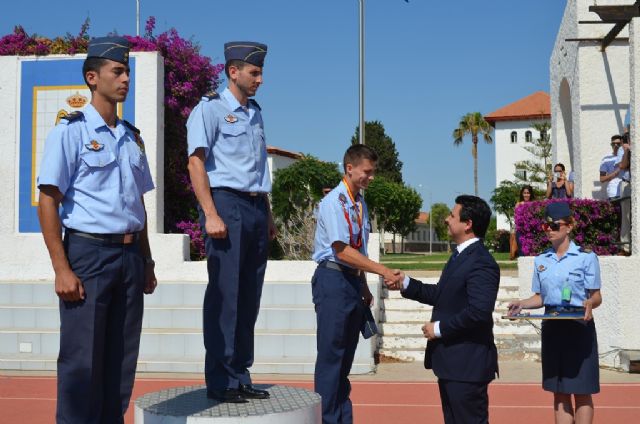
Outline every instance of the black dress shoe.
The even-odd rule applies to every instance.
[[[245,395],[243,395],[239,389],[230,389],[218,390],[207,390],[207,396],[208,398],[228,403],[247,403],[248,401]]]
[[[268,391],[254,388],[251,384],[245,385],[241,384],[239,388],[239,392],[246,398],[251,399],[267,399],[271,397]]]

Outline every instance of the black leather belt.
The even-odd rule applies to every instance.
[[[253,198],[260,197],[265,193],[259,192],[248,192],[235,189],[226,187],[212,187],[212,190],[216,191],[224,191],[236,194],[237,195],[244,197],[248,197]]]
[[[64,231],[71,235],[77,236],[89,239],[102,241],[106,243],[115,244],[124,244],[124,245],[136,243],[140,238],[140,232],[127,233],[121,234],[108,234],[88,233],[79,231],[72,229],[68,228]]]
[[[331,261],[326,260],[321,262],[318,266],[322,268],[326,268],[335,270],[353,275],[357,276],[360,275],[360,271],[356,269]]]

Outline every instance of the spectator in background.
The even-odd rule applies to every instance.
[[[630,157],[631,153],[628,127],[621,140],[621,147],[618,151],[616,163],[620,170],[619,176],[621,180],[619,187],[621,214],[621,218],[620,239],[622,243],[622,254],[630,255],[631,207],[631,190],[630,181],[631,177],[630,170]]]
[[[553,175],[549,176],[547,184],[546,198],[551,199],[564,199],[573,197],[573,183],[567,180],[566,176],[565,167],[563,163],[557,163],[554,167]]]
[[[514,227],[514,231],[511,233],[510,240],[510,259],[512,260],[519,256],[523,255],[521,248],[520,235],[518,231]],[[520,190],[519,199],[514,208],[514,213],[519,205],[535,200],[535,194],[533,188],[529,185],[524,185]]]
[[[600,183],[607,183],[606,189],[608,198],[610,199],[621,196],[619,190],[621,181],[620,174],[623,171],[615,164],[619,162],[618,157],[618,152],[623,150],[620,148],[622,141],[622,136],[618,135],[611,136],[612,153],[603,157],[600,167]]]

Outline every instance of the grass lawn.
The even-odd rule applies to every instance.
[[[381,263],[390,268],[396,268],[404,270],[441,270],[449,258],[450,253],[436,253],[432,254],[387,254],[381,256]],[[517,269],[517,261],[509,261],[509,253],[493,253],[494,258],[498,261],[501,269]]]

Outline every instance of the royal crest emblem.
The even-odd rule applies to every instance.
[[[226,122],[227,122],[232,124],[238,121],[238,118],[235,116],[231,114],[229,114],[224,118]]]
[[[541,264],[542,265],[539,265],[537,269],[538,269],[539,272],[542,272],[546,270],[546,267],[545,266]]]
[[[91,140],[90,143],[86,144],[85,143],[85,147],[89,150],[94,151],[100,151],[104,148],[104,144],[100,144],[99,142],[95,140]]]
[[[69,96],[66,100],[67,103],[70,107],[75,108],[81,108],[85,106],[88,102],[88,98],[86,96],[82,95],[77,91],[76,92],[76,93]]]

